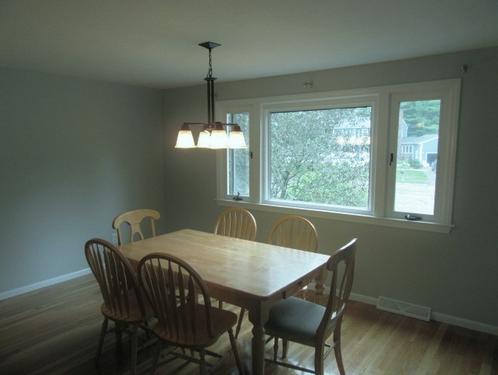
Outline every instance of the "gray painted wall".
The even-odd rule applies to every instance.
[[[0,69],[0,204],[1,210],[0,233],[0,292],[79,270],[87,267],[83,252],[83,245],[86,240],[95,236],[111,239],[111,222],[114,216],[123,211],[140,207],[156,207],[162,211],[164,198],[163,157],[162,95],[160,91],[43,74],[18,70]]]
[[[406,60],[292,75],[217,84],[217,99],[235,99],[365,87],[463,77],[457,160],[454,213],[454,229],[451,234],[444,234],[312,218],[318,229],[321,251],[328,254],[353,236],[359,237],[359,250],[354,288],[355,292],[374,297],[382,295],[432,307],[435,311],[498,326],[498,203],[496,191],[498,180],[496,164],[498,158],[498,48],[494,48]],[[223,208],[216,205],[216,174],[215,153],[207,150],[174,150],[177,128],[184,121],[204,120],[206,116],[205,86],[166,90],[164,96],[166,139],[165,166],[169,179],[166,185],[167,225],[169,230],[186,227],[212,231],[215,216]],[[258,240],[263,240],[277,214],[254,211],[259,227]],[[310,90],[303,87],[303,82],[312,79],[315,86]],[[461,70],[462,64],[469,64],[470,69],[464,76]]]

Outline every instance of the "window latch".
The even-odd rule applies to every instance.
[[[411,214],[406,214],[405,217],[406,220],[413,221],[418,221],[422,220],[422,217]]]
[[[390,153],[389,164],[389,166],[391,166],[394,160],[394,154],[392,153]]]
[[[237,192],[237,195],[233,197],[233,200],[236,201],[240,201],[244,200],[240,197],[240,192]]]
[[[249,153],[250,159],[253,159],[253,153],[251,150]]]

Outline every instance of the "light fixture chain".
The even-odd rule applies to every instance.
[[[212,50],[213,49],[209,48],[209,64],[208,77],[211,78],[212,78],[212,56],[211,52]]]

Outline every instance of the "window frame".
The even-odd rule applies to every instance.
[[[234,198],[236,194],[230,194],[230,185],[231,181],[228,177],[229,167],[228,169],[230,158],[230,154],[238,150],[234,149],[226,149],[226,162],[225,166],[226,170],[225,178],[226,184],[223,188],[226,189],[226,196],[229,197]],[[248,185],[249,195],[239,195],[243,199],[248,199],[251,194],[251,169],[250,162],[251,158],[250,154],[251,136],[252,130],[250,124],[248,122],[248,131],[249,135],[248,139],[245,139],[246,143],[248,147],[249,155],[249,168]],[[233,116],[237,114],[243,114],[247,113],[249,117],[249,122],[252,114],[248,111],[227,111],[225,114],[225,121],[230,123],[234,123]],[[229,113],[231,117],[229,122],[228,118]]]
[[[234,102],[235,103],[219,103],[216,113],[216,118],[222,118],[225,123],[228,114],[249,113],[249,139],[245,139],[250,153],[249,162],[249,196],[240,196],[244,201],[251,202],[258,202],[254,198],[259,196],[259,183],[256,182],[259,177],[259,169],[255,162],[255,157],[259,152],[259,134],[260,132],[257,118],[258,114],[257,108],[254,104]],[[228,156],[229,150],[217,150],[216,162],[217,166],[217,199],[234,200],[235,195],[229,194],[228,183]]]
[[[439,125],[436,179],[433,215],[414,213],[425,221],[451,225],[455,167],[457,127],[460,81],[455,79],[453,82],[434,82],[418,85],[417,90],[407,90],[402,88],[398,90],[392,90],[390,94],[390,118],[389,147],[394,156],[392,166],[388,169],[386,198],[386,217],[400,219],[411,212],[395,211],[395,193],[399,115],[400,103],[407,101],[432,100],[441,100]]]
[[[332,91],[326,92],[235,100],[225,100],[217,102],[217,118],[225,118],[228,112],[236,113],[248,112],[250,132],[249,151],[253,153],[249,164],[250,196],[239,202],[233,201],[233,196],[227,194],[227,150],[217,150],[217,202],[222,205],[237,205],[258,210],[300,214],[353,222],[359,222],[448,233],[451,228],[458,122],[461,79],[449,79],[444,80],[394,85],[361,89]],[[332,108],[331,103],[337,108],[344,107],[346,102],[350,108],[355,103],[372,103],[370,189],[369,210],[342,210],[338,207],[319,205],[297,205],[293,202],[284,202],[267,199],[266,188],[268,161],[268,112],[290,107],[295,110]],[[419,221],[411,221],[404,219],[404,213],[394,213],[394,186],[395,168],[389,168],[389,156],[392,151],[396,155],[398,120],[399,105],[393,105],[398,98],[415,98],[424,100],[430,95],[441,95],[435,99],[441,99],[436,192],[435,201],[439,211],[433,217]]]

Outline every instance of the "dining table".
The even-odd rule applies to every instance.
[[[177,231],[121,245],[120,249],[125,256],[135,264],[146,255],[153,253],[166,253],[184,260],[196,270],[207,284],[210,296],[248,310],[249,320],[252,324],[252,374],[263,375],[265,364],[265,339],[264,326],[268,319],[271,306],[278,301],[292,296],[314,280],[321,280],[320,276],[330,256],[316,253],[258,242],[240,239],[189,229],[183,229]],[[317,282],[316,289],[317,293],[323,291],[322,283]]]

